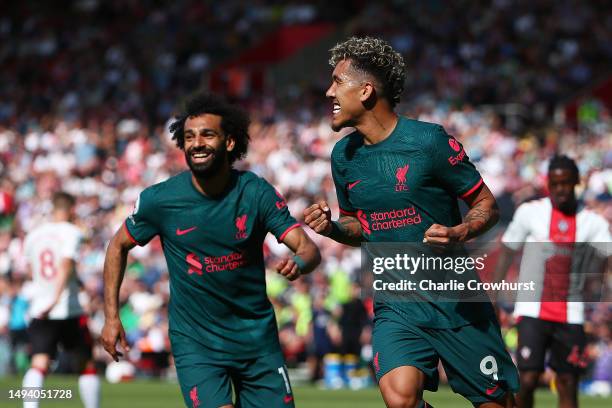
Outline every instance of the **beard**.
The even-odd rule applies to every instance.
[[[225,163],[227,155],[227,151],[225,145],[223,144],[216,150],[207,147],[197,148],[193,148],[188,151],[185,151],[185,155],[186,161],[192,173],[199,178],[207,178],[215,175],[218,173]],[[208,153],[213,156],[211,159],[203,163],[197,163],[193,161],[191,155],[198,152]]]

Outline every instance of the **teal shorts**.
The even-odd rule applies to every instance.
[[[187,408],[215,408],[233,403],[236,408],[257,408],[261,407],[282,408],[294,408],[294,402],[293,395],[283,355],[280,351],[251,359],[229,358],[217,358],[200,344],[186,337],[171,336],[172,348],[180,386]],[[235,392],[235,402],[232,401],[232,384]]]
[[[398,313],[384,306],[376,309],[373,334],[374,369],[378,381],[392,369],[403,366],[413,366],[422,371],[426,376],[425,390],[436,391],[438,387],[438,362],[441,361],[452,389],[474,404],[479,404],[500,399],[509,391],[513,393],[519,390],[518,372],[510,356],[506,350],[497,321],[487,320],[452,329],[436,329],[414,326]]]

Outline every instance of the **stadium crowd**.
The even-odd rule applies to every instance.
[[[242,10],[239,1],[223,1],[224,7],[199,6],[200,2],[182,1],[171,7],[146,7],[149,2],[134,2],[126,9],[94,0],[74,2],[79,6],[63,17],[43,9],[25,19],[23,6],[0,20],[0,63],[8,68],[0,72],[0,340],[0,348],[12,348],[10,365],[19,371],[25,368],[28,284],[23,254],[23,237],[49,213],[51,193],[61,188],[77,196],[77,223],[86,236],[78,269],[92,332],[98,337],[102,327],[102,270],[106,243],[131,211],[139,191],[186,168],[182,152],[172,143],[166,126],[181,98],[202,84],[203,72],[276,25],[337,18],[337,11],[324,13],[322,6],[262,4]],[[457,2],[444,13],[434,6],[423,6],[414,28],[399,30],[401,18],[417,19],[406,6],[393,20],[394,7],[370,5],[350,22],[353,32],[382,32],[406,55],[409,71],[405,99],[398,112],[417,119],[440,123],[461,141],[501,205],[503,223],[486,237],[495,241],[519,203],[544,194],[546,161],[557,150],[575,158],[581,172],[580,199],[612,221],[612,123],[609,112],[592,100],[582,105],[594,113],[579,119],[577,129],[552,118],[553,106],[575,88],[592,82],[601,71],[600,62],[611,57],[610,10],[601,2],[564,2],[547,15],[541,3],[519,2],[520,7],[509,7],[510,1],[496,0],[488,10],[472,6],[458,14],[465,2]],[[317,364],[327,353],[360,354],[368,361],[371,302],[354,282],[360,265],[360,251],[311,234],[322,250],[323,264],[310,277],[290,283],[269,271],[268,291],[277,313],[281,343],[290,364],[310,361],[314,378]],[[324,197],[339,214],[328,160],[333,145],[342,135],[329,129],[330,105],[323,102],[324,89],[303,89],[292,97],[273,91],[241,101],[252,113],[250,154],[238,166],[264,176],[285,196],[292,214],[300,221],[303,208]],[[132,350],[129,357],[142,375],[160,375],[171,362],[167,332],[168,275],[158,239],[132,252],[121,293],[121,316]],[[587,327],[591,340],[593,378],[612,381],[612,310],[608,302],[592,306]],[[503,102],[543,108],[540,113],[519,124],[500,107]],[[285,250],[269,235],[265,249],[269,266]],[[109,357],[97,346],[95,356],[101,365],[109,362]],[[202,20],[210,29],[203,37],[196,25]],[[84,17],[73,33],[71,16]],[[504,317],[505,329],[511,332],[511,317]],[[376,21],[396,21],[381,29]],[[424,24],[437,28],[432,33],[422,28]],[[0,361],[0,373],[9,363]]]

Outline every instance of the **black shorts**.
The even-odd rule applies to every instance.
[[[60,343],[65,351],[75,352],[86,358],[91,358],[92,354],[92,338],[87,325],[87,316],[82,316],[62,320],[46,319],[32,319],[28,331],[31,344],[31,354],[48,354],[51,358],[55,358]]]
[[[517,365],[520,371],[544,371],[547,350],[550,350],[548,365],[557,373],[572,373],[579,374],[586,366],[587,362],[585,352],[586,339],[582,324],[573,324],[553,322],[530,317],[521,317],[518,326],[518,332]]]

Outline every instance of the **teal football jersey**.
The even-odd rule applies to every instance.
[[[357,217],[362,227],[362,238],[368,242],[399,242],[422,243],[426,231],[434,222],[448,227],[462,223],[457,198],[467,197],[482,185],[482,178],[469,159],[462,145],[453,137],[448,135],[440,125],[400,117],[394,130],[384,141],[371,145],[365,145],[363,137],[356,131],[339,140],[333,149],[331,166],[341,214]],[[406,302],[394,302],[391,306],[417,325],[434,328],[450,328],[457,327],[492,316],[493,309],[490,304],[450,302]]]
[[[273,308],[266,295],[263,241],[269,231],[281,242],[288,232],[299,225],[289,212],[285,200],[268,182],[252,173],[232,170],[230,184],[220,197],[206,197],[193,186],[190,172],[186,171],[142,191],[132,214],[125,220],[125,227],[132,240],[139,245],[145,245],[156,235],[160,236],[170,278],[169,335],[184,336],[198,342],[218,357],[253,358],[280,350]]]

